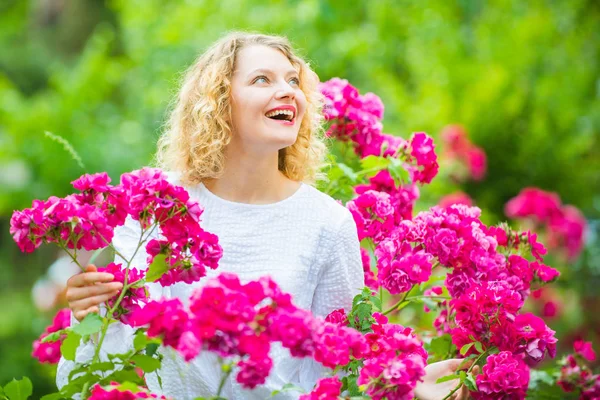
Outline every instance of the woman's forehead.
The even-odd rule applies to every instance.
[[[286,55],[277,49],[262,45],[253,45],[242,48],[238,53],[236,59],[236,68],[234,73],[244,75],[251,74],[257,72],[274,72],[287,74],[297,72],[297,69],[293,65]]]

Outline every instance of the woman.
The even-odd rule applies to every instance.
[[[186,187],[189,192],[205,209],[201,219],[203,228],[218,235],[223,251],[219,269],[207,272],[211,276],[223,272],[235,272],[243,281],[269,275],[287,292],[293,295],[295,304],[323,317],[337,308],[350,309],[353,295],[365,286],[356,227],[349,211],[330,197],[312,187],[325,154],[321,128],[320,95],[317,88],[318,78],[305,61],[295,55],[286,39],[272,36],[234,33],[219,40],[192,65],[185,78],[166,131],[159,141],[158,166],[172,172],[171,181]],[[215,395],[221,377],[215,355],[205,352],[187,365],[174,350],[166,348],[160,374],[162,387],[152,374],[148,378],[149,389],[180,400]],[[290,382],[309,390],[327,371],[313,360],[292,358],[284,348],[274,347],[271,354],[275,365],[265,385],[246,391],[230,378],[221,395],[231,399],[266,399],[275,390]],[[97,272],[93,265],[84,272],[69,279],[67,296],[74,319],[81,320],[88,312],[98,312],[99,304],[114,296],[120,288],[119,283],[109,283],[113,275]],[[425,381],[416,391],[422,399],[443,398],[455,384],[451,382],[435,385],[437,378],[451,373],[458,366],[458,360],[430,365]],[[129,219],[115,234],[113,245],[126,257],[133,254],[139,237],[139,226]],[[108,352],[117,353],[126,351],[133,330],[126,325],[113,324],[104,345]],[[185,301],[203,281],[195,284],[177,284],[167,288],[151,285],[151,298],[177,297]],[[73,363],[62,359],[56,376],[59,387],[65,384]],[[77,360],[82,361],[92,356],[93,346],[89,344],[78,350]],[[145,254],[139,253],[132,264],[135,268],[145,268]],[[298,393],[282,393],[274,398],[296,398]]]

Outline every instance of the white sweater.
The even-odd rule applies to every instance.
[[[338,308],[350,309],[353,297],[365,285],[356,227],[350,212],[329,196],[306,184],[302,184],[292,196],[273,204],[259,205],[231,202],[214,195],[203,184],[188,189],[191,198],[197,200],[204,209],[201,219],[201,227],[217,235],[224,253],[216,270],[208,270],[208,278],[222,272],[234,272],[245,282],[269,274],[284,291],[292,294],[295,305],[312,311],[314,315],[324,316]],[[152,392],[169,396],[177,400],[193,399],[202,396],[215,396],[221,377],[221,372],[214,355],[206,350],[188,364],[172,348],[161,348],[164,358],[159,374],[162,380],[162,391],[154,374],[147,374],[148,386]],[[286,349],[275,344],[270,351],[274,366],[265,385],[249,390],[243,389],[235,380],[235,369],[220,394],[227,399],[268,399],[271,393],[289,382],[310,391],[318,379],[326,375],[328,370],[310,359],[293,358]],[[101,353],[124,353],[132,346],[133,329],[118,322],[110,326]],[[126,258],[132,255],[139,238],[139,224],[129,218],[125,225],[116,229],[113,244]],[[193,284],[180,283],[164,288],[155,283],[149,285],[151,298],[179,298],[187,305],[193,290],[203,285],[204,279]],[[74,367],[74,362],[61,359],[57,373],[57,384],[59,388],[66,384],[69,373]],[[80,362],[89,361],[93,354],[93,345],[89,342],[78,349],[76,360]],[[146,270],[146,252],[140,250],[131,266]],[[283,392],[272,399],[296,399],[299,392]]]

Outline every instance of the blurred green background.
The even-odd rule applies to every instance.
[[[86,172],[108,171],[115,181],[124,172],[150,163],[155,144],[182,72],[205,47],[228,31],[240,29],[287,35],[324,81],[336,76],[346,78],[363,92],[378,93],[386,106],[383,131],[408,138],[413,131],[424,131],[437,138],[444,125],[455,123],[465,126],[472,141],[487,152],[488,170],[485,181],[459,184],[443,177],[422,191],[421,208],[434,204],[441,196],[459,188],[469,194],[484,211],[486,223],[504,220],[503,205],[527,185],[559,193],[564,203],[576,205],[590,221],[591,231],[585,253],[570,269],[568,286],[599,307],[597,293],[600,257],[596,221],[600,216],[600,4],[597,0],[544,1],[498,0],[486,2],[463,0],[278,1],[40,0],[4,0],[0,2],[0,328],[0,385],[23,374],[32,378],[35,398],[52,390],[54,367],[40,365],[30,357],[31,343],[44,329],[54,312],[41,313],[32,303],[31,287],[58,255],[50,247],[23,257],[7,232],[12,211],[30,206],[32,199],[66,195],[71,189],[69,182]],[[47,138],[46,131],[67,139],[83,159],[83,169],[57,141]],[[557,321],[549,326],[568,334],[572,321]],[[585,325],[586,315],[581,310],[576,323]]]

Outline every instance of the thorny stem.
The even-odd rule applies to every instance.
[[[409,294],[414,288],[415,286],[413,285],[409,291],[405,292],[405,293],[401,300],[389,309],[383,312],[383,313],[381,314],[386,315],[395,310],[403,304],[406,300]]]
[[[492,349],[494,349],[495,348],[491,347],[477,357],[477,359],[471,365],[467,370],[466,372],[467,376],[477,364],[483,356],[484,356],[490,353]],[[446,400],[451,398],[453,394],[459,390],[461,388],[462,384],[458,384],[449,394],[445,396],[442,400]]]

